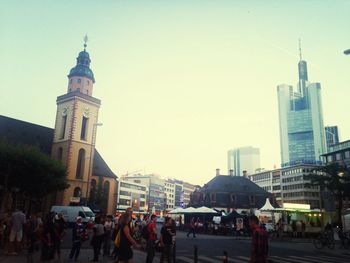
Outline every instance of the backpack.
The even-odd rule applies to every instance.
[[[145,238],[143,239],[148,240],[149,238],[148,224],[147,224],[144,226],[143,227],[141,231],[141,234],[142,238]]]

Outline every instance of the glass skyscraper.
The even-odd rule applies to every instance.
[[[339,143],[339,139],[338,126],[326,126],[325,129],[326,141],[327,147],[327,151],[329,151],[330,146],[334,145]]]
[[[321,156],[325,151],[325,131],[323,123],[323,119],[321,97],[321,88],[320,83],[309,83],[308,78],[307,65],[306,61],[302,60],[300,55],[300,60],[298,64],[299,79],[298,84],[298,90],[294,91],[293,87],[289,85],[283,84],[277,87],[279,111],[280,137],[282,167],[292,165],[299,163],[317,163],[321,161]]]
[[[246,171],[248,175],[254,174],[257,171],[255,170],[261,168],[260,163],[260,152],[259,148],[255,148],[251,146],[246,146],[248,147],[242,147],[238,148],[228,151],[228,171],[232,170],[233,171],[233,175],[237,176],[241,176],[243,175],[243,171]]]

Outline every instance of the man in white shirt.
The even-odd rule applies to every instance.
[[[23,224],[27,223],[26,222],[26,218],[24,213],[18,210],[16,210],[12,215],[12,225],[9,239],[11,244],[11,247],[15,249],[13,250],[12,254],[14,255],[17,255],[20,250],[20,246],[23,236]],[[15,243],[16,240],[16,245]]]

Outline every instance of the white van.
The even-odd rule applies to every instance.
[[[52,206],[51,208],[51,212],[59,213],[63,214],[66,221],[66,222],[70,223],[74,223],[75,222],[77,217],[80,216],[82,217],[82,221],[83,223],[87,223],[90,219],[95,220],[95,215],[92,210],[88,207],[82,206]]]

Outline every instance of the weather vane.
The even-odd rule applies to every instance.
[[[84,51],[85,51],[87,46],[88,38],[87,33],[84,37]]]

